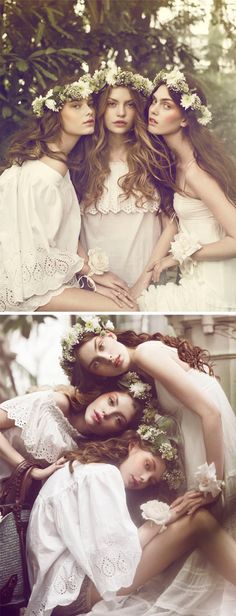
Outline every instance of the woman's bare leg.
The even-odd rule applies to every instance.
[[[111,299],[100,294],[76,288],[68,288],[61,292],[59,295],[52,297],[48,303],[38,308],[38,311],[67,312],[87,311],[112,312],[120,312],[118,311],[127,312],[136,310],[136,308],[131,309],[127,304],[123,303],[122,307],[117,304]]]
[[[142,557],[136,571],[132,586],[128,589],[122,589],[118,594],[128,594],[133,591],[158,574],[175,561],[189,551],[196,548],[200,549],[218,572],[226,579],[236,586],[236,543],[228,533],[220,526],[212,515],[206,510],[200,510],[192,516],[185,516],[169,526],[165,532],[156,536],[144,547]]]
[[[169,526],[167,530],[163,533],[155,536],[143,549],[143,553],[132,584],[129,588],[123,588],[116,594],[123,595],[127,595],[135,591],[141,586],[154,577],[162,572],[171,564],[182,556],[195,548],[199,548],[219,573],[232,584],[236,585],[236,543],[228,533],[221,528],[213,516],[206,510],[199,510],[192,516],[185,516]],[[91,590],[91,600],[93,605],[101,599],[94,585]]]

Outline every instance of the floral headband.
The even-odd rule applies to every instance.
[[[164,70],[160,71],[155,78],[153,82],[155,88],[159,87],[159,84],[164,82],[169,89],[178,92],[182,93],[180,101],[180,105],[186,110],[190,109],[196,112],[197,116],[197,122],[204,126],[208,124],[212,120],[212,115],[210,111],[207,106],[203,104],[200,98],[194,90],[189,87],[187,83],[186,79],[183,73],[176,67],[172,71],[168,72]]]
[[[135,90],[139,92],[144,96],[148,97],[151,93],[153,88],[152,82],[148,79],[137,73],[133,73],[130,71],[124,70],[119,67],[112,68],[108,68],[96,70],[92,78],[94,86],[94,91],[98,92],[107,86],[128,86]]]
[[[66,337],[62,338],[61,342],[62,348],[62,356],[60,360],[60,365],[70,379],[76,361],[75,352],[75,347],[82,341],[85,334],[88,333],[92,333],[96,335],[105,335],[106,330],[114,330],[114,326],[111,320],[105,320],[105,318],[93,315],[84,315],[79,318],[77,323],[69,329],[69,331]]]
[[[85,99],[92,95],[95,90],[93,80],[91,75],[87,74],[72,83],[61,86],[58,85],[48,91],[45,96],[40,95],[33,100],[32,105],[34,114],[38,117],[42,117],[46,109],[50,110],[58,113],[65,103],[65,102],[69,101]]]
[[[143,423],[140,424],[137,431],[142,441],[150,446],[151,452],[155,455],[160,455],[162,459],[166,460],[168,468],[161,478],[166,481],[170,489],[177,490],[184,481],[185,479],[182,471],[180,468],[180,464],[177,444],[178,446],[178,438],[171,433],[176,432],[176,424],[172,417],[159,415],[156,410],[150,403],[143,412]]]

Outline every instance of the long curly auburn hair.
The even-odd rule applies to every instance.
[[[189,109],[184,110],[180,103],[182,94],[183,93],[167,88],[170,96],[175,103],[180,109],[183,115],[187,120],[187,125],[182,129],[185,136],[193,146],[194,156],[198,165],[212,177],[218,184],[228,199],[236,206],[236,163],[228,154],[221,140],[210,130],[198,122],[194,110]],[[201,85],[197,79],[191,75],[185,74],[186,81],[190,89],[195,92],[200,98],[203,105],[207,105],[207,100]],[[176,173],[176,165],[172,153],[166,145],[170,158],[169,175],[169,180],[166,184],[175,191],[179,192],[179,188],[175,181]],[[165,141],[163,137],[153,136],[152,142],[160,148],[160,143]],[[167,87],[165,82],[160,81],[152,94],[153,95],[162,84]],[[148,102],[148,108],[152,101],[151,96]]]
[[[159,149],[152,144],[152,140],[147,133],[144,117],[144,109],[146,102],[143,96],[139,92],[127,87],[135,103],[136,111],[134,126],[123,139],[127,149],[127,155],[128,173],[119,179],[119,184],[124,194],[124,198],[128,199],[132,194],[135,198],[136,206],[141,208],[145,202],[156,200],[156,190],[161,194],[161,208],[172,214],[172,189],[167,189],[168,171],[170,163],[169,155],[165,144],[161,143]],[[75,186],[79,199],[85,209],[92,205],[97,205],[102,196],[105,189],[105,182],[110,172],[109,163],[109,147],[108,131],[105,126],[104,117],[112,87],[108,85],[97,97],[97,127],[85,154],[84,159],[80,161],[80,167],[72,176],[72,180]],[[162,184],[164,178],[166,186]],[[155,167],[155,174],[152,172]]]
[[[214,373],[209,353],[197,346],[193,346],[188,340],[184,338],[165,335],[158,332],[153,334],[143,333],[138,334],[131,330],[124,331],[114,330],[118,341],[130,348],[134,348],[147,341],[160,341],[170,347],[177,349],[179,358],[183,361],[189,364],[190,367],[209,374],[213,375]],[[97,376],[88,372],[81,364],[78,358],[73,364],[73,370],[71,380],[72,384],[80,386],[80,390],[86,392],[89,388],[101,385],[101,381],[104,387],[108,387],[113,380],[113,377],[105,377]],[[74,347],[76,356],[80,347],[85,343],[93,338],[96,334],[87,332],[83,334],[83,339]],[[146,381],[153,385],[153,380],[146,374]]]

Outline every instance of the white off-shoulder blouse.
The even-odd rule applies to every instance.
[[[63,176],[42,161],[25,161],[21,166],[15,165],[4,171],[0,178],[0,311],[34,311],[48,302],[54,296],[59,294],[67,287],[76,286],[75,274],[83,268],[83,259],[77,255],[77,249],[81,223],[79,203],[68,172]]]

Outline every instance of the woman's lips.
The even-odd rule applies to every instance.
[[[116,121],[115,123],[114,121],[114,125],[119,126],[125,126],[128,124],[124,121]]]
[[[159,123],[153,118],[149,118],[149,119],[148,123],[152,125],[156,125]]]
[[[122,359],[121,355],[119,355],[115,358],[114,362],[113,362],[115,367],[119,367],[122,363],[123,359]]]
[[[131,487],[134,488],[138,489],[139,488],[140,482],[136,479],[134,475],[131,475],[130,478]]]
[[[98,411],[94,410],[93,416],[95,420],[95,422],[100,424],[101,422],[102,424],[102,416]]]

